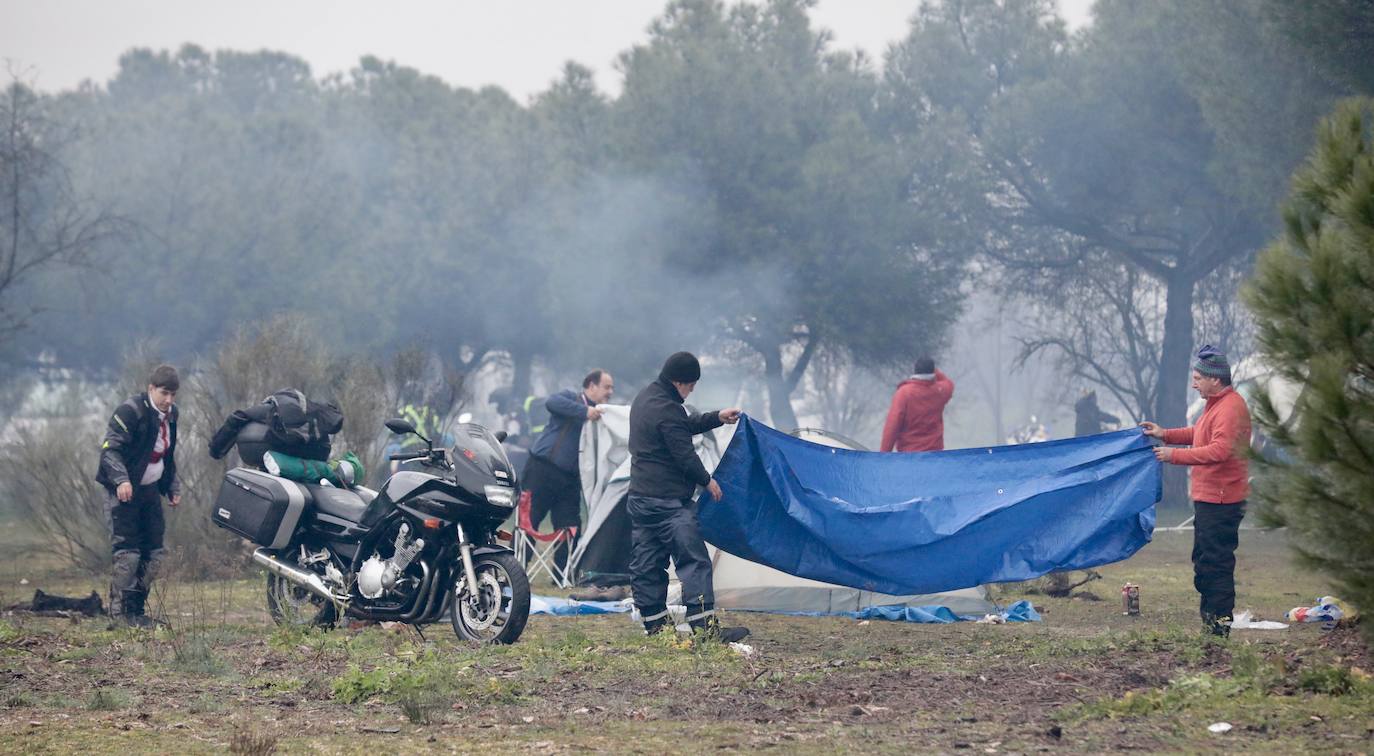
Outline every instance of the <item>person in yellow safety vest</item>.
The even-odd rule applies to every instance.
[[[536,437],[544,431],[549,420],[550,414],[536,395],[528,395],[524,401],[523,408],[526,429],[525,434],[531,437]]]
[[[438,413],[433,411],[427,406],[416,406],[412,404],[408,404],[400,409],[399,417],[410,422],[414,426],[418,433],[432,440],[437,446],[442,441],[438,436],[440,421]],[[408,434],[402,437],[400,444],[402,450],[409,451],[423,446],[424,442],[417,436],[413,434]]]
[[[442,418],[438,412],[425,405],[407,404],[401,408],[398,414],[400,418],[408,421],[414,426],[418,433],[430,439],[436,448],[451,446],[452,439],[442,432]],[[426,445],[416,434],[405,434],[387,447],[387,454],[403,451],[407,452],[421,450]],[[393,461],[390,466],[393,474],[401,468],[400,463]]]

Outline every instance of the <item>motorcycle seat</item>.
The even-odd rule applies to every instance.
[[[303,486],[307,491],[313,501],[317,511],[353,522],[360,522],[367,507],[369,496],[366,500],[359,492],[340,488],[308,484]]]

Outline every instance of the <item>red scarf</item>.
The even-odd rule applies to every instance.
[[[156,441],[149,459],[149,464],[156,464],[160,462],[164,456],[169,445],[168,426],[167,420],[165,414],[160,418],[159,431],[159,435],[163,443],[163,451],[160,452],[156,450]]]

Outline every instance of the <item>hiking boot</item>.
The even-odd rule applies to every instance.
[[[156,627],[157,622],[151,618],[141,614],[122,613],[110,614],[110,620],[105,629],[112,631],[126,627],[130,627],[140,629],[151,629]]]
[[[1209,616],[1204,616],[1203,621],[1203,629],[1204,633],[1221,638],[1229,638],[1231,628],[1232,620],[1231,616],[1223,616],[1219,617]]]
[[[745,627],[725,627],[721,626],[718,619],[713,615],[705,619],[691,622],[693,635],[703,640],[716,641],[726,644],[739,642],[750,635],[750,630]]]
[[[120,615],[116,615],[126,626],[145,629],[150,629],[156,627],[156,621],[146,616],[145,607],[147,593],[143,591],[123,591],[122,603],[122,611]]]
[[[714,630],[713,635],[714,639],[724,644],[736,643],[741,641],[750,635],[750,630],[742,626],[736,627],[718,627]]]
[[[122,619],[126,626],[141,629],[152,629],[157,626],[157,622],[151,618],[143,614],[124,614]]]
[[[649,621],[644,623],[644,631],[646,636],[653,636],[666,631],[668,627],[667,619],[659,618],[661,619]]]

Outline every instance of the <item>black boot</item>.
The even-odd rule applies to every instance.
[[[1203,629],[1204,633],[1221,638],[1229,638],[1231,628],[1232,620],[1231,616],[1219,616],[1207,614],[1203,616]]]
[[[694,620],[689,623],[695,636],[704,640],[712,640],[724,643],[734,643],[742,640],[750,635],[750,630],[745,627],[722,627],[714,614],[702,619]]]
[[[123,618],[127,626],[147,629],[155,626],[155,622],[145,615],[145,606],[147,593],[143,591],[124,591]]]
[[[663,632],[668,629],[668,623],[665,617],[645,622],[644,623],[644,631],[646,636],[653,636]]]

